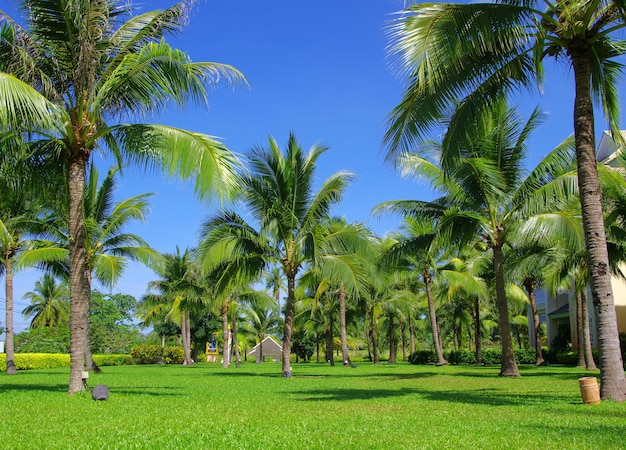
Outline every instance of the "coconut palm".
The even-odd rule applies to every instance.
[[[544,77],[543,61],[552,56],[574,72],[575,98],[573,108],[576,155],[593,300],[598,306],[598,337],[600,345],[601,397],[622,401],[626,400],[624,371],[622,365],[611,283],[599,184],[595,163],[594,100],[601,104],[615,139],[622,140],[619,130],[619,98],[617,89],[621,67],[618,58],[626,53],[626,49],[618,37],[618,31],[626,26],[624,4],[610,0],[591,2],[580,0],[558,2],[502,0],[494,3],[451,4],[447,3],[412,5],[390,26],[391,50],[397,57],[397,68],[408,80],[402,100],[390,115],[386,141],[389,145],[389,157],[401,149],[408,150],[432,128],[451,105],[460,101],[461,105],[448,129],[448,138],[452,143],[462,138],[465,128],[473,126],[471,119],[490,107],[504,94],[541,85]],[[443,167],[455,165],[460,154],[453,152],[447,156]]]
[[[284,154],[280,149],[276,141],[269,137],[269,148],[255,148],[249,158],[251,171],[243,177],[241,192],[242,201],[257,224],[258,230],[233,211],[226,211],[208,220],[203,227],[208,238],[199,247],[200,252],[207,255],[205,265],[210,271],[222,264],[228,267],[227,261],[235,261],[243,255],[251,260],[256,259],[250,271],[257,273],[265,267],[278,263],[287,282],[287,296],[285,300],[285,311],[282,372],[284,377],[292,377],[290,362],[292,327],[294,313],[296,277],[305,265],[316,263],[321,256],[320,249],[323,228],[321,224],[326,218],[332,205],[338,203],[353,175],[347,172],[338,172],[325,180],[317,192],[313,190],[313,183],[317,160],[328,148],[315,145],[305,154],[295,136],[291,133]],[[243,264],[235,264],[234,270],[242,271]]]
[[[66,283],[57,284],[55,278],[50,274],[44,274],[43,278],[35,283],[34,290],[27,292],[23,295],[23,299],[32,302],[21,313],[26,318],[32,316],[30,328],[65,326],[69,325],[69,289]]]
[[[133,116],[142,116],[161,111],[169,104],[185,105],[189,100],[205,104],[209,87],[220,79],[241,80],[243,76],[231,67],[213,63],[193,63],[185,53],[170,46],[164,38],[183,29],[192,2],[182,2],[166,9],[133,16],[133,10],[129,2],[77,0],[70,2],[51,2],[44,0],[29,0],[20,3],[24,21],[16,21],[0,11],[0,71],[11,75],[2,74],[0,118],[11,128],[23,133],[32,133],[31,145],[46,149],[64,163],[69,187],[68,218],[70,241],[71,343],[70,395],[83,389],[81,375],[84,365],[84,353],[89,306],[89,285],[85,277],[86,263],[84,248],[85,232],[82,203],[86,166],[94,149],[106,151],[120,161],[125,158],[133,162],[164,168],[170,175],[177,174],[185,178],[196,176],[196,189],[203,197],[216,191],[225,193],[234,191],[236,158],[223,145],[206,135],[166,126],[121,122]],[[24,82],[33,86],[39,93],[24,88]],[[23,121],[27,112],[33,117]]]
[[[160,278],[150,282],[148,287],[149,293],[142,298],[141,310],[151,312],[151,318],[163,317],[180,324],[181,335],[185,357],[183,364],[188,365],[193,364],[191,356],[191,315],[197,305],[207,303],[202,297],[203,293],[199,276],[199,271],[194,267],[193,252],[187,249],[182,255],[178,246],[175,254],[163,254],[163,264],[156,269]]]
[[[434,298],[432,290],[432,284],[438,268],[444,249],[439,243],[441,239],[437,240],[438,235],[437,231],[438,225],[435,220],[430,220],[425,217],[417,217],[409,216],[404,219],[402,226],[403,234],[398,237],[398,242],[390,249],[386,257],[393,261],[407,266],[414,271],[416,275],[420,277],[425,287],[428,303],[429,318],[435,352],[437,360],[436,365],[440,366],[448,364],[443,354]]]
[[[529,176],[525,178],[522,164],[528,136],[540,121],[540,111],[534,110],[527,122],[522,122],[515,111],[504,101],[500,101],[482,115],[476,117],[462,140],[451,142],[446,133],[441,145],[435,142],[421,148],[421,153],[431,151],[437,156],[445,155],[448,146],[454,146],[462,156],[457,165],[444,170],[441,156],[436,164],[417,154],[405,154],[399,162],[406,174],[425,175],[434,187],[445,195],[433,202],[411,201],[395,201],[383,203],[375,209],[379,212],[394,212],[409,216],[427,215],[436,218],[441,228],[439,232],[449,242],[469,242],[478,234],[487,245],[493,257],[495,295],[503,356],[500,376],[520,376],[513,351],[504,273],[504,254],[522,219],[547,208],[546,202],[555,202],[575,191],[570,178],[562,176],[571,162],[571,146],[567,140],[547,156]],[[551,184],[546,182],[556,178]]]

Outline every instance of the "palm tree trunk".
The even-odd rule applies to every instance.
[[[496,297],[496,303],[498,311],[499,326],[502,351],[502,361],[501,365],[500,376],[520,376],[515,357],[512,344],[512,337],[509,316],[508,304],[505,290],[504,271],[504,259],[502,249],[500,245],[494,245],[492,248],[493,252],[495,277]]]
[[[412,355],[415,351],[415,332],[413,320],[411,315],[409,315],[408,320],[409,327],[410,347],[410,355]]]
[[[230,363],[230,347],[229,343],[230,339],[230,334],[228,324],[228,319],[229,301],[227,297],[223,303],[221,307],[223,338],[224,343],[223,348],[223,353],[222,364],[223,368],[228,368]]]
[[[13,298],[13,284],[12,259],[12,250],[7,249],[4,256],[5,270],[6,317],[5,330],[6,340],[5,344],[6,362],[6,373],[12,375],[18,373],[14,361],[14,349]]]
[[[238,341],[237,322],[236,318],[234,318],[232,324],[233,342],[233,346],[235,355],[236,367],[239,368],[241,364],[241,360],[240,355]]]
[[[626,400],[626,381],[621,353],[614,301],[611,283],[611,278],[601,200],[601,195],[596,164],[593,104],[590,92],[590,66],[588,50],[584,48],[569,48],[574,71],[576,94],[574,104],[574,129],[577,161],[578,179],[584,229],[586,241],[592,299],[596,312],[598,327],[598,339],[600,352],[601,398],[622,401]]]
[[[584,338],[583,326],[582,305],[582,292],[578,291],[576,294],[576,321],[577,343],[577,350],[578,354],[577,363],[577,367],[585,367]]]
[[[330,366],[334,366],[333,343],[332,326],[328,326],[325,331],[325,353],[326,359]]]
[[[430,323],[436,357],[436,365],[440,366],[448,364],[443,355],[440,336],[439,335],[439,329],[437,321],[436,310],[432,293],[431,279],[429,274],[425,273],[423,276],[426,288]]]
[[[340,335],[342,351],[343,363],[345,365],[350,365],[351,363],[348,348],[347,341],[346,318],[345,290],[343,284],[344,283],[340,283],[339,291],[340,315]]]
[[[587,300],[586,289],[581,292],[582,306],[583,330],[584,339],[583,340],[586,368],[586,369],[591,370],[596,370],[597,368],[594,360],[591,343],[589,315],[587,304]]]
[[[284,335],[283,346],[282,377],[287,378],[292,378],[292,372],[290,364],[290,360],[292,337],[292,329],[295,304],[295,274],[290,274],[291,270],[287,270],[287,297],[285,307]]]
[[[390,315],[388,319],[389,321],[388,331],[389,335],[389,356],[388,363],[392,364],[396,364],[396,343],[395,328],[395,324],[392,316]]]
[[[374,365],[378,365],[379,363],[378,339],[377,332],[377,325],[374,317],[372,317],[372,345],[373,355]]]
[[[87,325],[89,318],[89,301],[90,293],[88,281],[85,275],[87,267],[85,249],[85,239],[83,201],[83,197],[85,178],[85,169],[88,156],[87,152],[81,150],[81,155],[75,160],[70,162],[68,179],[69,201],[69,222],[70,260],[70,379],[68,392],[70,395],[85,389],[82,378],[82,374],[85,368],[85,350],[88,337]]]
[[[475,327],[475,345],[476,365],[482,365],[482,334],[480,316],[480,302],[478,296],[474,300],[474,314],[473,312]]]
[[[407,360],[406,349],[406,341],[405,337],[406,323],[403,321],[400,322],[401,338],[402,357],[402,361],[406,361]]]
[[[190,365],[192,362],[191,358],[190,345],[189,321],[188,313],[189,312],[181,311],[181,335],[184,353],[184,358],[183,365]]]
[[[537,367],[545,364],[545,361],[543,357],[541,343],[541,326],[536,302],[535,281],[529,278],[524,281],[524,286],[528,294],[531,308],[533,324],[534,339],[535,345],[536,361],[535,363]]]

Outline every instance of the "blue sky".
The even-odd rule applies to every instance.
[[[173,108],[150,120],[216,136],[233,151],[244,154],[253,146],[265,146],[271,134],[283,148],[292,130],[305,150],[317,143],[331,147],[319,160],[318,181],[340,170],[348,170],[359,175],[334,213],[352,221],[364,222],[380,235],[397,228],[399,220],[395,218],[371,219],[370,210],[380,202],[398,199],[431,199],[428,186],[400,178],[384,160],[384,150],[381,145],[387,115],[399,101],[403,83],[390,71],[384,27],[404,5],[403,0],[320,0],[313,2],[278,0],[266,1],[198,0],[186,31],[169,42],[188,53],[194,61],[213,61],[233,65],[247,76],[249,86],[220,84],[209,99],[209,109],[190,106],[183,111]],[[199,226],[219,205],[208,205],[196,199],[191,185],[133,168],[127,168],[118,183],[117,199],[154,191],[147,223],[132,226],[128,231],[139,234],[158,251],[172,253],[178,245],[182,250],[197,244]],[[520,111],[525,117],[538,104],[547,114],[546,121],[531,138],[528,166],[532,166],[573,131],[573,76],[565,66],[548,70],[543,96],[524,92],[512,101],[520,104]],[[112,291],[133,294],[138,300],[145,292],[146,284],[156,276],[147,269],[131,263],[120,283]],[[20,313],[26,304],[21,298],[41,275],[36,271],[17,273],[15,281],[15,327],[18,332],[29,324]],[[170,6],[170,1],[155,0],[142,3],[144,11]],[[95,161],[103,173],[112,162],[95,155]],[[599,113],[596,118],[598,132],[606,127]]]

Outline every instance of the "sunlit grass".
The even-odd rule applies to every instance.
[[[89,385],[106,384],[111,391],[108,401],[94,402],[89,394],[67,395],[69,370],[24,371],[15,376],[1,375],[0,408],[0,440],[2,448],[221,448],[244,449],[292,448],[297,449],[372,448],[623,448],[626,434],[626,404],[604,402],[600,405],[582,405],[577,379],[590,374],[580,369],[560,367],[522,367],[522,378],[498,378],[498,367],[449,367],[359,364],[357,368],[308,364],[294,365],[294,379],[280,378],[280,364],[248,364],[223,370],[220,365],[201,364],[193,367],[169,366],[139,366],[105,367],[102,374],[90,374]]]

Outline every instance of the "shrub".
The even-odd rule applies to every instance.
[[[437,360],[435,352],[431,350],[419,350],[412,353],[409,357],[409,362],[412,364],[421,364],[419,365],[428,364],[436,364]]]
[[[466,350],[452,350],[446,358],[449,364],[469,364],[471,365],[476,364],[476,357],[475,352]]]
[[[164,364],[182,364],[184,360],[184,351],[182,347],[176,346],[170,346],[164,348],[162,352],[162,356]]]
[[[70,359],[69,354],[30,353],[16,353],[14,360],[17,369],[20,370],[47,369],[51,368],[70,367]],[[0,371],[6,371],[6,354],[0,354]]]
[[[515,358],[518,364],[536,364],[536,351],[533,347],[532,349],[518,349],[514,350]]]
[[[64,326],[60,326],[51,328],[47,327],[28,329],[20,333],[15,336],[15,353],[69,353],[70,345],[70,335],[69,328]]]
[[[133,365],[133,360],[131,355],[116,354],[100,354],[98,355],[93,355],[94,362],[99,366],[110,366]]]
[[[163,362],[163,352],[160,346],[156,345],[139,345],[131,348],[131,356],[134,364],[158,364]]]

